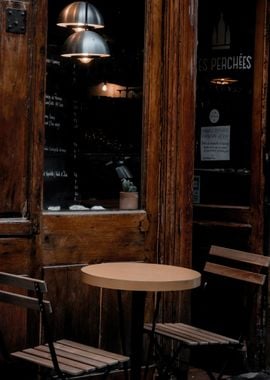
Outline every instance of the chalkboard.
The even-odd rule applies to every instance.
[[[56,206],[65,207],[76,198],[76,190],[74,180],[74,175],[76,176],[74,169],[74,154],[72,147],[73,142],[70,138],[70,134],[71,126],[69,121],[71,117],[70,106],[71,100],[65,91],[65,89],[62,85],[65,73],[62,69],[60,60],[56,58],[49,58],[47,61],[47,84],[45,110],[45,136],[44,159],[44,207]]]

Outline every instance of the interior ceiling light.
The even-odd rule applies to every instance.
[[[93,28],[104,28],[104,22],[103,17],[97,8],[91,4],[87,2],[80,1],[78,2],[74,2],[64,8],[61,12],[58,19],[57,25],[61,27],[72,27],[75,31],[79,31],[83,30],[88,27]]]
[[[219,85],[228,85],[238,82],[238,81],[239,80],[228,77],[221,77],[219,78],[214,78],[210,81],[212,84]]]
[[[90,3],[81,1],[72,3],[64,8],[60,13],[57,25],[63,27],[70,27],[76,31],[68,37],[64,44],[61,56],[71,58],[73,57],[78,59],[83,63],[88,63],[93,59],[99,57],[107,57],[111,55],[107,43],[102,36],[95,32],[88,30],[92,28],[95,29],[104,27],[103,17],[97,9]]]
[[[91,59],[98,57],[106,57],[110,56],[110,52],[107,43],[100,35],[95,32],[91,31],[83,31],[77,32],[69,36],[65,42],[63,47],[63,51],[61,55],[64,57],[71,57],[78,58],[81,62],[86,63],[90,62]]]

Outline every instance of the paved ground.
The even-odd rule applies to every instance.
[[[270,380],[270,372],[250,372],[241,374],[241,375],[229,377],[230,376],[225,376],[221,379],[234,380]],[[191,370],[190,368],[188,380],[209,380],[208,376],[205,372],[201,370],[196,368],[192,368]]]

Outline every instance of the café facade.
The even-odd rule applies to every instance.
[[[270,167],[268,79],[269,69],[269,0],[140,0],[136,1],[110,0],[91,0],[104,18],[104,28],[93,29],[109,48],[104,55],[92,54],[89,63],[67,53],[69,36],[75,31],[59,22],[60,12],[72,2],[65,0],[0,0],[0,139],[1,143],[0,158],[1,193],[0,198],[0,271],[35,276],[47,280],[51,299],[57,304],[55,334],[68,336],[113,350],[118,350],[116,295],[111,291],[89,287],[81,282],[81,269],[84,265],[112,261],[142,261],[188,267],[201,271],[209,248],[213,244],[269,256],[269,171]],[[11,346],[15,348],[25,345],[25,333],[31,342],[33,330],[28,327],[34,323],[25,311],[18,312],[18,319],[12,314],[13,328],[6,327],[11,318],[11,311],[2,304],[0,326]],[[192,317],[192,298],[190,292],[171,292],[163,298],[160,314],[163,319],[189,321]],[[265,302],[264,331],[253,331],[254,345],[262,334],[265,366],[269,366],[269,349],[268,302]],[[120,200],[123,182],[133,185],[136,201],[130,206],[123,206]],[[153,297],[149,295],[146,319],[151,315]],[[127,315],[130,298],[127,292],[125,304]]]

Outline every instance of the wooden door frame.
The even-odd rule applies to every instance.
[[[146,1],[147,8],[145,73],[144,96],[144,113],[145,139],[144,144],[145,200],[145,207],[150,220],[156,219],[158,227],[158,248],[157,260],[162,263],[191,266],[191,258],[192,198],[194,147],[196,75],[196,44],[197,22],[197,1],[189,0],[169,2],[156,0]]]
[[[45,51],[47,24],[46,13],[44,8],[45,2],[29,1],[11,1],[0,1],[1,36],[0,47],[1,53],[5,58],[1,65],[2,84],[0,94],[2,101],[1,121],[3,129],[11,131],[11,136],[7,135],[7,147],[1,151],[5,152],[8,148],[8,157],[17,157],[20,163],[19,167],[7,168],[9,173],[5,173],[5,165],[12,165],[12,159],[2,167],[3,187],[1,205],[5,205],[10,212],[14,212],[19,216],[15,217],[4,216],[0,220],[0,236],[25,236],[29,237],[38,233],[41,210],[41,193],[43,170],[43,152],[42,148],[43,144],[44,105],[45,83],[44,77],[46,60]],[[24,33],[11,33],[6,30],[7,20],[7,8],[19,10],[23,10],[26,14],[26,23]],[[12,135],[17,137],[17,141],[13,139]],[[1,160],[9,159],[3,156]]]
[[[142,196],[142,210],[133,211],[72,213],[50,213],[42,211],[42,195],[46,60],[47,11],[48,0],[13,0],[5,2],[1,0],[1,20],[4,19],[4,4],[27,7],[27,33],[23,41],[23,48],[27,57],[27,71],[29,78],[26,103],[30,110],[22,121],[15,112],[11,121],[15,126],[18,120],[27,127],[28,148],[27,167],[27,214],[19,220],[9,219],[1,222],[2,234],[0,242],[1,262],[1,270],[9,270],[15,273],[33,274],[42,276],[43,268],[55,265],[70,265],[108,260],[141,260],[187,266],[191,266],[193,153],[194,146],[196,61],[197,0],[145,0],[146,20],[144,76],[143,121],[144,134],[142,164],[143,177]],[[164,313],[171,319],[173,314],[178,320],[180,315],[180,307],[179,297],[175,294],[164,301]],[[1,47],[3,52],[9,48],[8,42],[9,36],[4,34],[5,43]],[[11,107],[16,105],[16,93],[14,93]],[[188,315],[188,306],[181,310],[182,314]],[[10,67],[5,63],[6,76]],[[110,299],[105,308],[110,310]],[[9,51],[10,60],[15,52]]]
[[[197,0],[179,0],[171,2],[163,0],[146,0],[145,5],[145,43],[143,109],[143,126],[144,130],[142,156],[142,210],[127,212],[116,211],[101,214],[92,212],[78,215],[70,213],[43,213],[42,221],[40,265],[58,264],[65,260],[71,264],[78,262],[90,262],[98,260],[143,260],[190,267],[192,250],[192,197],[195,117],[196,66]],[[164,309],[169,318],[173,315],[179,319],[180,308],[183,314],[189,315],[188,305],[182,309],[179,294],[172,294],[165,302]],[[179,305],[179,309],[172,309],[172,305]],[[85,247],[91,247],[91,252],[86,252]],[[105,243],[109,236],[110,245]],[[187,302],[187,298],[183,298],[183,303]],[[97,240],[100,235],[100,244]],[[56,245],[59,255],[55,250]]]
[[[163,263],[191,267],[192,239],[192,202],[194,157],[195,113],[196,77],[197,11],[197,0],[180,0],[171,2],[155,0],[145,2],[147,6],[145,78],[144,95],[145,103],[144,110],[145,140],[144,150],[147,154],[144,159],[146,177],[145,188],[145,205],[150,223],[148,238],[157,242],[156,253],[156,261]],[[170,294],[164,301],[162,313],[167,320],[179,319],[180,313],[184,319],[189,317],[189,307],[182,307],[187,300],[185,291],[181,301],[178,294]],[[157,193],[157,198],[152,196]]]
[[[264,169],[265,161],[266,128],[267,112],[267,97],[268,81],[269,59],[269,36],[267,39],[269,20],[269,12],[270,4],[269,0],[257,0],[254,60],[253,110],[252,111],[252,131],[251,162],[251,183],[250,206],[250,222],[252,229],[250,239],[250,249],[259,253],[264,253],[264,230],[265,228],[263,214],[264,216],[264,199],[265,177]]]
[[[156,261],[179,265],[191,266],[192,194],[194,129],[195,121],[194,111],[195,107],[196,55],[196,0],[168,2],[163,0],[151,0],[145,2],[145,14],[146,18],[144,76],[143,119],[144,134],[142,164],[143,177],[142,196],[142,206],[145,213],[144,233],[147,228],[143,250],[147,252],[146,259],[150,261]],[[108,214],[108,222],[112,214],[120,220],[122,213],[117,211]],[[89,213],[89,217],[93,220],[100,217],[95,213]],[[52,214],[44,213],[44,220],[54,218]],[[71,217],[71,213],[66,213],[67,219]],[[131,215],[137,214],[135,210]],[[61,219],[66,219],[62,214]],[[142,210],[137,211],[141,214]]]

